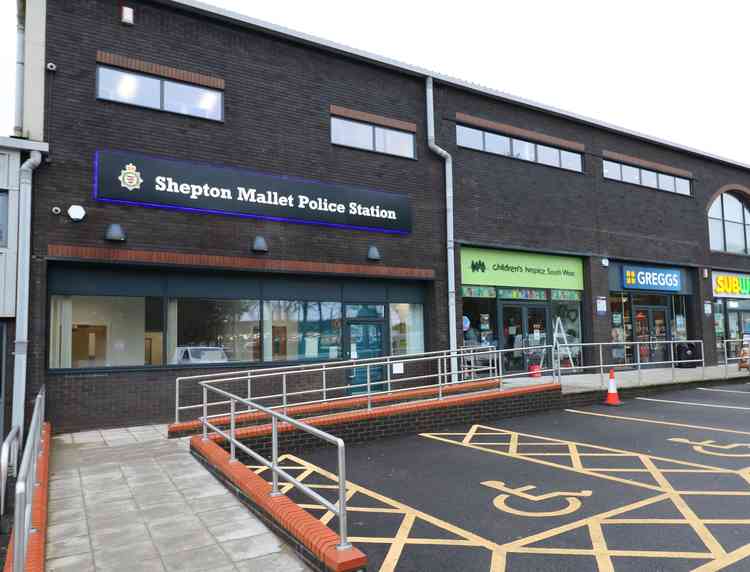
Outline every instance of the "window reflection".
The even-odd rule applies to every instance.
[[[341,304],[337,302],[281,301],[264,301],[263,306],[263,361],[287,361],[309,359],[338,359],[341,355]]]

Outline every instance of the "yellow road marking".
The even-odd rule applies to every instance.
[[[414,514],[406,514],[393,541],[389,550],[380,568],[380,572],[390,572],[394,571],[403,551],[404,545],[415,522],[415,518]]]
[[[667,400],[652,398],[636,397],[637,400],[671,404],[693,406],[698,406],[710,408],[727,409],[749,411],[750,407],[735,406],[712,404],[671,400]]]
[[[750,556],[750,544],[746,544],[740,548],[727,554],[727,555],[722,558],[711,561],[693,570],[693,572],[716,572],[749,556]]]
[[[655,420],[644,418],[622,416],[569,409],[566,409],[565,412],[598,417],[611,418],[621,420],[640,422],[678,427],[721,432],[733,434],[746,435],[750,435],[750,432],[735,430],[688,424]]]
[[[613,564],[609,554],[607,545],[600,523],[597,521],[592,520],[588,524],[589,531],[592,543],[594,554],[595,552],[599,572],[614,572]]]
[[[700,387],[696,389],[707,391],[720,392],[727,393],[744,394],[750,396],[750,392],[746,391],[734,390],[721,389],[715,388],[708,388]]]

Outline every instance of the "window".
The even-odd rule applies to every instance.
[[[8,228],[9,224],[8,213],[8,191],[0,191],[0,248],[4,248],[8,246]]]
[[[555,148],[542,145],[537,145],[537,159],[539,163],[551,166],[560,167],[560,151]]]
[[[223,119],[223,92],[198,86],[171,81],[159,78],[108,67],[98,66],[97,97],[107,100],[219,121]]]
[[[423,308],[421,304],[397,303],[399,304],[390,304],[390,339],[392,355],[400,355],[420,353],[424,352]]]
[[[513,139],[512,142],[513,158],[529,161],[535,161],[535,145],[532,143],[517,139]]]
[[[341,332],[342,328],[341,311],[341,304],[336,302],[280,301],[264,301],[263,306],[263,362],[280,361],[340,359],[341,354]]]
[[[603,178],[615,180],[637,185],[688,196],[691,196],[691,183],[688,179],[612,161],[607,160],[603,160]]]
[[[222,93],[218,91],[191,85],[168,81],[164,81],[164,109],[172,112],[215,120],[222,120]]]
[[[331,117],[331,143],[387,154],[410,158],[415,158],[415,135],[411,133],[338,117]]]
[[[164,331],[162,298],[149,297],[51,296],[50,341],[50,368],[79,368],[158,365],[163,365],[163,339]]]
[[[253,300],[172,299],[168,303],[168,341],[167,346],[168,364],[193,364],[260,361],[260,301]]]
[[[750,254],[750,210],[742,196],[728,192],[721,195],[715,199],[708,212],[709,238],[710,249],[716,251],[723,251],[741,254]]]
[[[456,142],[458,146],[494,154],[513,157],[513,158],[533,162],[577,172],[582,172],[582,154],[560,149],[551,146],[538,144],[519,139],[512,139],[506,136],[495,133],[461,125],[456,125]]]

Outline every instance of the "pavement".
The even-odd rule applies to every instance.
[[[370,571],[489,571],[680,571],[750,570],[750,384],[740,382],[670,391],[653,397],[627,400],[622,407],[596,406],[458,426],[434,433],[405,436],[347,448],[348,514],[351,541],[370,557]],[[325,496],[334,496],[336,461],[333,449],[321,448],[294,455],[282,452],[283,467]],[[287,484],[285,492],[336,530],[337,523],[330,513]]]
[[[187,440],[167,440],[165,424],[59,435],[54,437],[52,448],[46,570],[78,572],[98,571],[265,572],[302,572],[308,570],[292,551],[196,461],[189,454]]]

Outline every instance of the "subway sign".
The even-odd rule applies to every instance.
[[[97,151],[94,162],[94,200],[119,204],[287,222],[318,225],[393,234],[409,234],[412,228],[412,218],[409,197],[405,195],[292,177],[259,173],[245,169],[155,157],[128,151]]]
[[[712,272],[712,276],[713,296],[719,298],[750,298],[750,275],[721,272]]]
[[[622,285],[624,289],[678,292],[682,290],[682,276],[680,270],[676,268],[665,268],[627,265],[623,265],[622,270]]]

